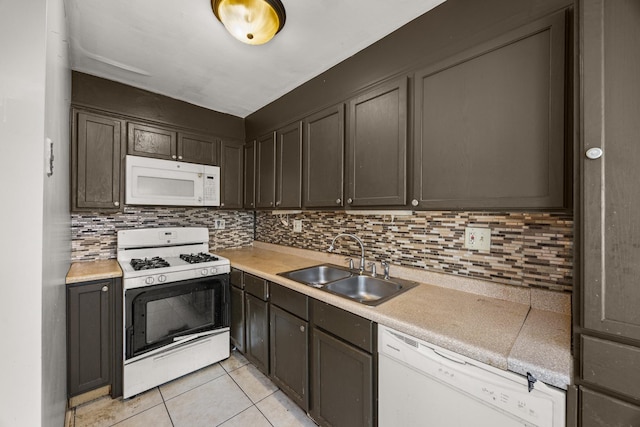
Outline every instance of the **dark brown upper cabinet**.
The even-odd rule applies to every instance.
[[[171,160],[177,158],[177,132],[164,128],[136,123],[128,123],[127,146],[127,154]]]
[[[221,203],[219,207],[229,209],[239,209],[243,207],[243,157],[244,147],[240,143],[236,142],[222,140],[220,144],[221,176]]]
[[[412,206],[422,208],[449,209],[472,208],[565,208],[568,192],[565,187],[565,142],[565,87],[566,71],[565,26],[566,16],[564,11],[524,26],[482,45],[416,72],[414,100],[414,181]]]
[[[219,147],[220,143],[217,138],[207,135],[180,132],[173,129],[132,122],[128,122],[127,135],[127,154],[171,160],[175,160],[193,163],[219,166]]]
[[[308,208],[317,207],[340,207],[344,205],[343,196],[344,154],[344,104],[339,104],[307,117],[303,121],[303,206]]]
[[[71,194],[73,211],[92,210],[109,211],[120,210],[122,197],[120,189],[121,171],[124,135],[124,122],[117,118],[73,110],[71,180],[72,189]]]
[[[255,158],[256,148],[255,150],[256,145],[255,141],[249,141],[244,146],[244,184],[243,189],[244,196],[243,207],[246,209],[255,209],[255,175],[256,162]]]
[[[407,78],[403,77],[383,84],[349,101],[347,155],[347,206],[389,206],[406,205],[406,188],[407,138]]]
[[[273,208],[275,205],[275,189],[276,167],[276,133],[272,132],[256,140],[256,169],[255,200],[257,208]]]
[[[275,204],[276,208],[301,208],[302,168],[302,133],[301,122],[297,122],[276,131],[276,199]]]
[[[216,166],[220,164],[218,156],[220,141],[216,138],[206,135],[190,134],[179,132],[177,135],[177,159],[186,162]]]

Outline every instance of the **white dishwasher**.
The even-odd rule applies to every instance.
[[[417,339],[379,324],[378,331],[379,375],[379,427],[413,426],[444,427],[477,426],[496,427],[518,426],[559,427],[565,426],[566,397],[565,392],[537,381],[533,385],[533,390],[529,393],[527,377],[498,369]]]

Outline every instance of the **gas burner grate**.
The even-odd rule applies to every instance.
[[[218,261],[220,259],[216,257],[207,253],[201,252],[197,254],[181,254],[180,257],[183,260],[191,264],[206,262]]]
[[[131,259],[130,263],[135,271],[152,269],[159,268],[169,267],[171,265],[167,261],[160,257],[156,257],[151,258],[137,259]]]

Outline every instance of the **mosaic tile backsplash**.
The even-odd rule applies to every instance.
[[[573,219],[570,214],[556,213],[500,213],[432,211],[426,212],[417,212],[410,216],[370,215],[350,215],[343,212],[306,211],[286,218],[266,212],[256,212],[256,240],[263,242],[319,251],[326,251],[334,237],[339,233],[354,233],[364,241],[367,260],[389,261],[393,264],[476,278],[509,285],[544,288],[556,291],[572,291],[573,247]],[[487,227],[491,229],[491,249],[489,253],[464,249],[464,230],[468,226]],[[357,261],[360,253],[359,247],[349,239],[339,239],[333,252],[351,256]],[[292,227],[292,219],[302,220],[303,232],[294,234]]]
[[[115,258],[116,252],[117,230],[132,228],[177,227],[189,226],[194,227],[208,227],[210,236],[209,243],[210,249],[213,253],[218,249],[251,245],[253,241],[254,233],[254,212],[236,211],[226,211],[202,208],[158,207],[146,207],[124,206],[124,212],[110,215],[99,213],[73,214],[71,218],[72,240],[72,261],[84,261]],[[216,219],[225,220],[225,229],[215,230],[213,224]]]

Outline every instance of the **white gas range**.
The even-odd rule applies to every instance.
[[[208,253],[208,228],[194,227],[162,228],[122,230],[118,232],[117,258],[123,272],[124,306],[124,338],[123,397],[127,398],[178,377],[229,357],[229,302],[230,297],[229,286],[230,263],[227,259]]]

